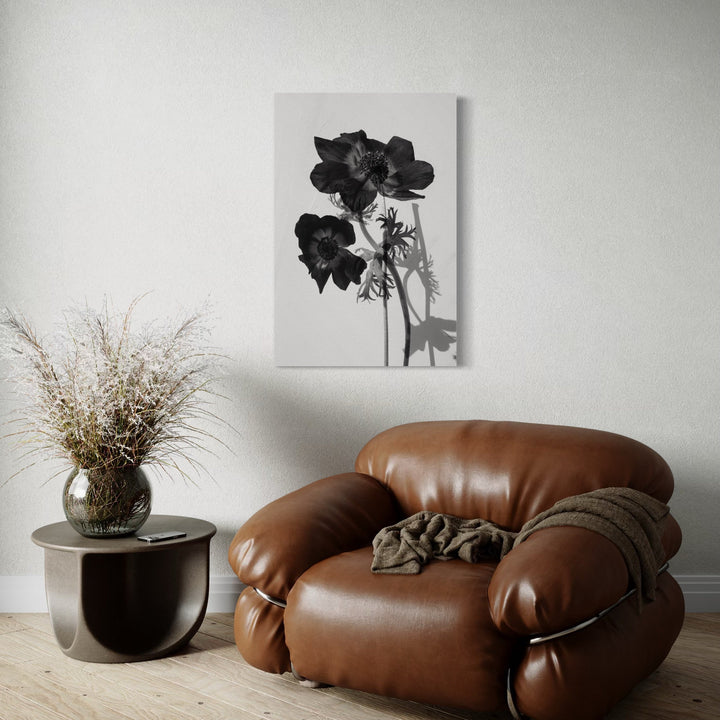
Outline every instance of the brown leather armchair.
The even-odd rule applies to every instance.
[[[600,534],[577,526],[540,529],[498,562],[433,561],[418,575],[373,575],[371,540],[380,529],[424,509],[469,518],[483,518],[512,531],[563,498],[610,486],[632,487],[666,503],[673,492],[673,476],[665,460],[645,445],[620,435],[588,429],[509,422],[443,421],[403,425],[383,432],[367,443],[356,460],[355,471],[319,480],[267,505],[247,521],[230,544],[229,561],[242,582],[248,585],[237,602],[234,630],[238,649],[250,664],[273,673],[290,671],[313,681],[432,704],[484,711],[498,710],[507,703],[534,720],[598,719],[664,660],[680,630],[684,615],[683,595],[669,572],[660,572],[654,600],[640,607],[632,593],[626,564],[616,545]],[[675,519],[667,516],[662,541],[668,559],[678,551],[682,535]]]

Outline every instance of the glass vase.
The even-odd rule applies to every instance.
[[[144,471],[139,467],[129,467],[110,470],[89,470],[78,468],[72,470],[65,483],[63,494],[63,505],[66,519],[77,532],[86,537],[110,537],[128,535],[139,529],[148,518],[151,508],[151,488]]]

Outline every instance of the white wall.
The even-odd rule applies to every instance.
[[[351,468],[356,452],[373,433],[399,422],[437,418],[511,419],[598,427],[630,435],[656,448],[672,465],[678,486],[671,505],[685,532],[685,543],[672,568],[678,574],[720,577],[716,522],[720,498],[720,293],[720,205],[717,198],[720,151],[720,2],[645,2],[303,1],[138,0],[0,0],[0,303],[20,308],[48,331],[61,308],[81,299],[98,305],[106,293],[118,307],[148,289],[147,313],[163,315],[210,297],[216,311],[214,340],[233,360],[223,389],[231,401],[217,408],[239,432],[224,438],[234,449],[206,462],[215,479],[196,487],[156,480],[156,512],[198,515],[218,525],[210,574],[227,576],[226,547],[237,526],[264,503],[318,477]],[[276,369],[273,358],[273,92],[451,92],[459,95],[459,368],[430,370]],[[34,527],[61,519],[61,478],[44,485],[53,467],[35,467],[0,489],[0,576],[41,576],[42,552],[28,541]],[[0,478],[14,473],[19,461],[2,445]],[[0,411],[12,405],[4,387]]]

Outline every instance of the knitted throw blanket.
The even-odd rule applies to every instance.
[[[638,598],[654,599],[658,569],[664,563],[665,555],[661,540],[664,521],[669,511],[668,506],[646,494],[630,488],[612,487],[597,490],[564,499],[525,523],[518,533],[503,529],[491,522],[481,519],[468,520],[430,511],[422,511],[380,531],[373,540],[374,557],[371,570],[376,573],[416,574],[421,572],[422,566],[434,559],[444,560],[458,558],[472,563],[488,560],[498,561],[537,530],[555,526],[577,526],[598,532],[612,541],[622,553],[634,586],[638,589]]]

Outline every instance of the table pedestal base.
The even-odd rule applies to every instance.
[[[63,652],[70,657],[83,661],[107,663],[147,660],[166,655],[187,643],[202,623],[207,606],[209,583],[209,543],[215,527],[205,523],[213,530],[200,537],[190,537],[149,546],[133,537],[117,541],[103,541],[103,552],[91,541],[73,539],[73,547],[52,546],[45,542],[45,578],[48,607],[55,635]]]

